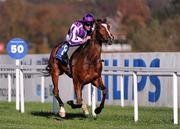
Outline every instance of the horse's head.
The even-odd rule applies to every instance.
[[[95,28],[94,28],[96,32],[97,39],[105,43],[112,44],[112,42],[114,38],[110,31],[110,25],[108,24],[106,19],[100,20],[102,19],[97,19],[99,20],[95,20]]]

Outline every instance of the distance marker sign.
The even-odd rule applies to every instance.
[[[24,42],[26,41],[20,38],[14,38],[12,39],[11,39],[8,43],[6,47],[7,52],[10,57],[14,59],[20,59],[24,57],[28,52],[28,46],[26,42]]]

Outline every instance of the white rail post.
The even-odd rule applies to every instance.
[[[121,97],[121,106],[124,107],[124,79],[122,75],[120,75],[120,83]]]
[[[16,110],[19,110],[20,109],[20,105],[19,92],[19,86],[20,82],[19,78],[20,70],[18,67],[16,70]],[[20,60],[16,60],[16,65],[19,66],[20,64]]]
[[[88,84],[88,106],[91,106],[91,84]]]
[[[24,106],[24,85],[23,72],[24,71],[20,70],[20,93],[21,101],[20,100],[21,107],[21,113],[24,113],[24,109],[25,111]]]
[[[175,73],[173,73],[173,118],[174,124],[178,124],[178,93],[177,80],[177,74]]]
[[[44,94],[45,82],[45,77],[43,75],[41,78],[41,103],[44,103],[45,99],[44,101]]]
[[[96,113],[94,112],[96,107],[96,89],[93,85],[92,94],[92,113],[93,117],[96,117]]]
[[[11,102],[11,76],[12,75],[8,74],[8,102]]]
[[[133,73],[133,78],[134,92],[134,121],[137,122],[138,120],[138,96],[137,83],[137,75],[134,71]]]

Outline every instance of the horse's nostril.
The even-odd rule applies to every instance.
[[[114,37],[111,33],[111,40],[114,40]]]
[[[108,38],[108,44],[111,45],[112,43],[112,39],[110,38]]]

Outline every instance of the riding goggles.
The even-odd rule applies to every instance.
[[[84,25],[89,26],[91,26],[92,27],[94,23],[95,22],[85,22]]]

